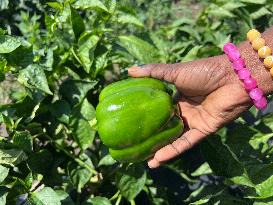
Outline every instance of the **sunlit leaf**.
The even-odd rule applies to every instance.
[[[26,68],[20,71],[18,78],[18,81],[25,86],[32,89],[37,89],[42,91],[48,94],[52,95],[52,93],[49,88],[46,76],[43,68],[40,66],[36,64],[31,64],[33,65],[30,65]]]
[[[3,35],[5,36],[0,36],[0,53],[9,53],[13,51],[21,45],[21,41],[17,38],[11,36]]]

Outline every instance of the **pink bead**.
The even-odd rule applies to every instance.
[[[245,89],[249,91],[257,87],[257,83],[255,79],[251,77],[247,78],[244,80],[244,85]]]
[[[260,100],[263,96],[263,91],[259,88],[256,88],[252,89],[249,93],[250,97],[255,101],[256,101]]]
[[[262,109],[262,110],[266,108],[267,104],[267,101],[265,97],[262,97],[260,100],[254,101],[254,104],[256,108],[261,109]]]
[[[251,74],[249,70],[246,68],[244,68],[238,71],[238,73],[239,79],[242,80],[249,78]]]
[[[229,52],[228,51],[227,55],[230,61],[233,62],[239,59],[240,57],[240,52],[237,50],[233,50]]]
[[[245,66],[245,61],[241,58],[239,58],[239,59],[233,62],[232,65],[233,63],[233,68],[237,71],[241,70],[241,69],[245,68],[246,64]]]
[[[227,54],[233,50],[237,50],[236,46],[234,44],[230,43],[226,43],[223,48],[224,52]]]

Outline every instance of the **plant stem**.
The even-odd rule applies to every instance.
[[[119,196],[115,204],[115,205],[119,205],[121,201],[122,197],[122,195],[119,195]]]
[[[90,166],[85,163],[85,162],[78,158],[77,158],[69,152],[66,150],[61,146],[57,143],[52,140],[48,135],[45,135],[46,137],[47,138],[59,149],[64,152],[64,153],[75,161],[81,166],[86,168],[87,169],[92,173],[96,175],[98,174],[98,172]]]
[[[118,196],[119,198],[120,193],[119,189],[115,194],[115,195],[112,196],[109,200],[111,201],[117,198]]]
[[[92,173],[96,175],[97,174],[99,173],[94,169],[78,158],[74,158],[76,157],[62,147],[56,143],[54,143],[58,149],[62,150],[64,153],[76,161],[80,166],[84,167],[90,171]]]

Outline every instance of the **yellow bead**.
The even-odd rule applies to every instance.
[[[273,78],[273,67],[272,69],[271,67],[270,72]]]
[[[250,42],[251,42],[257,38],[261,37],[261,33],[259,32],[255,29],[251,29],[247,34],[247,37]]]
[[[272,68],[273,66],[273,56],[269,56],[265,58],[264,61],[264,65],[268,68]]]
[[[271,50],[268,46],[264,46],[258,50],[258,54],[260,58],[265,58],[269,56],[270,54],[271,56]]]
[[[262,38],[258,38],[260,37],[256,38],[256,39],[252,41],[252,47],[256,50],[258,50],[264,46],[265,46],[265,40]]]

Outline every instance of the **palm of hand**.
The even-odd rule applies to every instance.
[[[246,92],[234,73],[229,66],[229,63],[224,56],[219,56],[217,57],[209,58],[183,64],[174,64],[170,65],[162,64],[147,65],[142,68],[134,67],[129,70],[129,74],[133,77],[141,77],[148,76],[164,80],[175,84],[180,94],[178,102],[181,111],[181,116],[184,120],[186,129],[182,136],[172,143],[164,147],[156,152],[153,158],[149,160],[148,165],[152,168],[158,167],[161,163],[177,156],[193,146],[202,139],[216,131],[228,122],[236,118],[239,114],[247,109],[249,105],[249,98]]]

